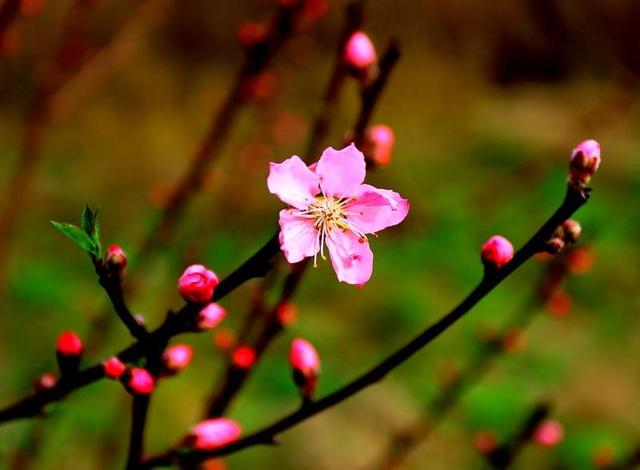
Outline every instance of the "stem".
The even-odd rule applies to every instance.
[[[535,254],[544,250],[545,243],[560,224],[566,220],[589,199],[587,192],[568,190],[562,204],[548,220],[514,256],[510,262],[499,270],[487,271],[478,285],[458,306],[409,342],[368,371],[329,395],[291,413],[269,425],[235,442],[215,450],[203,452],[194,450],[186,452],[173,449],[166,453],[149,459],[146,464],[147,468],[177,463],[188,465],[201,462],[211,457],[230,454],[255,445],[273,443],[277,435],[349,398],[369,386],[381,380],[389,373],[439,336],[470,310],[509,275]]]
[[[132,417],[128,457],[126,467],[127,470],[133,470],[139,468],[143,460],[144,444],[144,435],[150,400],[150,395],[134,395],[132,403]]]
[[[9,28],[18,15],[19,11],[20,4],[20,0],[5,0],[5,1],[0,8],[0,46],[2,46],[6,32]]]

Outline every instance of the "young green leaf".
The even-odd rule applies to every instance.
[[[71,224],[52,221],[50,221],[54,228],[55,228],[83,249],[87,253],[95,257],[95,247],[93,242],[85,232],[81,228]]]

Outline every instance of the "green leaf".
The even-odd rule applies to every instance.
[[[90,255],[91,254],[96,257],[100,256],[101,249],[100,234],[100,229],[98,221],[99,208],[94,211],[87,205],[86,205],[81,218],[81,226],[91,241]]]
[[[50,221],[54,228],[55,228],[83,249],[87,253],[91,255],[95,255],[95,247],[93,241],[81,228],[71,224],[52,221]]]

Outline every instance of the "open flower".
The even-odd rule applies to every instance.
[[[327,246],[333,267],[339,280],[351,284],[362,285],[368,281],[372,273],[373,257],[366,235],[375,233],[385,228],[400,223],[407,215],[409,203],[394,191],[376,188],[363,183],[366,171],[364,155],[352,144],[340,150],[326,148],[319,161],[309,167],[296,155],[279,164],[271,163],[267,182],[269,191],[291,207],[281,211],[279,216],[281,248],[288,262],[295,263],[313,255],[316,266],[318,252],[326,260],[323,246]]]

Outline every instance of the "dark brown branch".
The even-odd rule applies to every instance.
[[[485,274],[476,288],[453,310],[402,347],[365,373],[339,389],[317,401],[308,404],[276,421],[272,424],[233,443],[215,450],[203,452],[193,450],[185,452],[173,449],[166,453],[149,459],[146,464],[147,468],[174,464],[189,465],[200,462],[212,457],[230,454],[252,446],[274,442],[277,435],[318,414],[344,401],[369,386],[383,379],[386,375],[438,337],[467,313],[490,292],[514,271],[535,254],[545,250],[545,244],[559,225],[566,220],[588,200],[588,192],[568,190],[562,204],[556,211],[515,255],[510,262],[498,270],[485,270]]]
[[[218,156],[243,104],[247,101],[245,96],[248,83],[266,68],[296,27],[300,16],[300,9],[303,2],[298,2],[290,6],[280,5],[271,22],[266,38],[260,43],[248,50],[245,58],[222,105],[214,117],[210,127],[185,174],[175,187],[165,206],[154,225],[143,242],[139,255],[142,260],[157,248],[169,242],[179,224],[185,210],[192,197],[198,192],[202,185],[208,168]]]
[[[143,459],[144,445],[144,438],[146,423],[150,402],[150,397],[147,395],[134,395],[132,398],[132,417],[128,455],[126,467],[127,470],[133,470],[138,468]]]
[[[0,49],[3,42],[7,31],[11,25],[18,15],[19,11],[20,4],[20,0],[5,0],[0,9]]]

